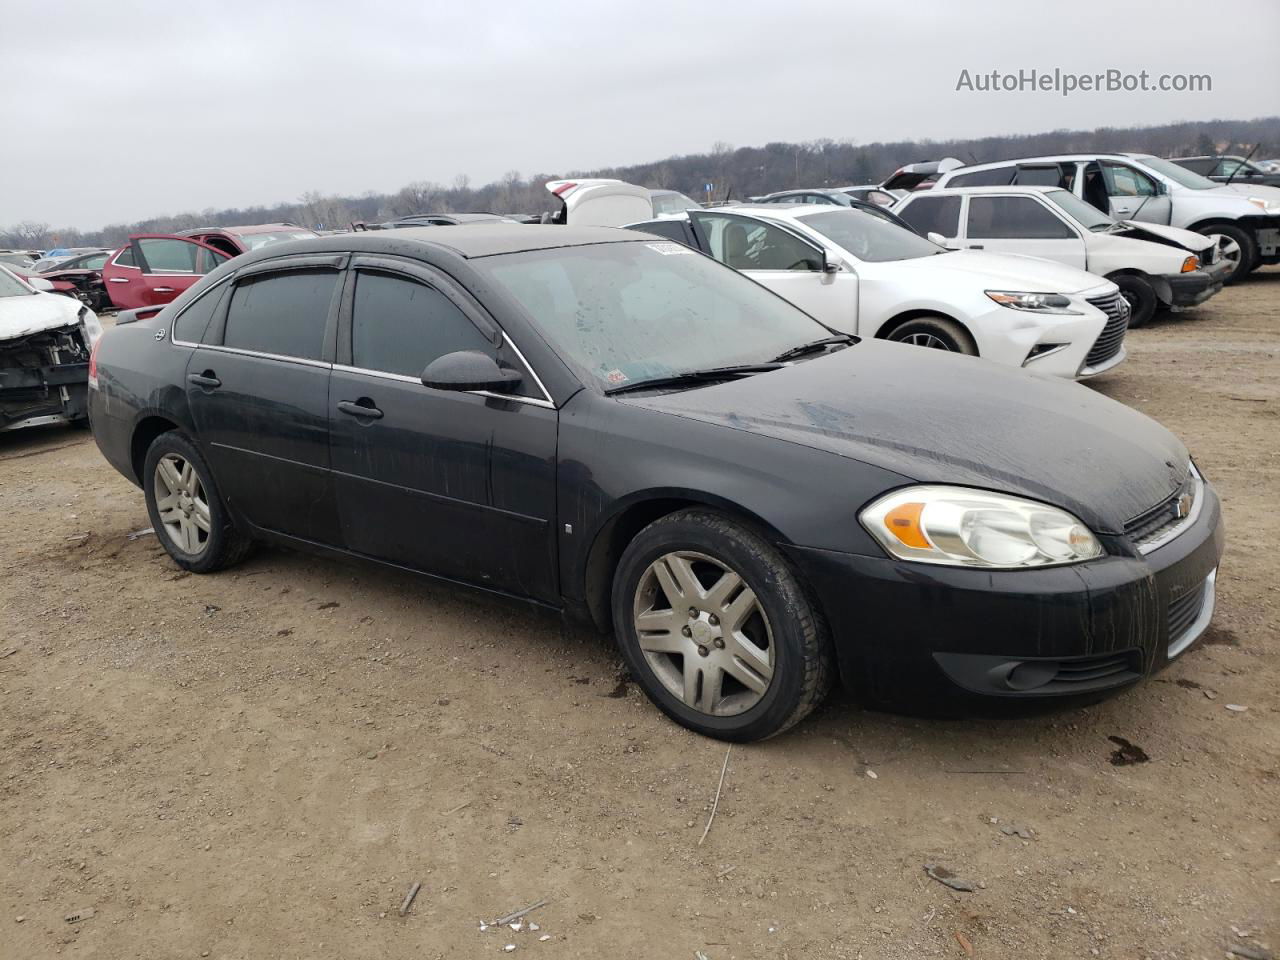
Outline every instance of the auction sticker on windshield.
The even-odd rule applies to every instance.
[[[667,241],[645,244],[648,248],[664,255],[694,254],[695,251],[681,244],[675,242]]]

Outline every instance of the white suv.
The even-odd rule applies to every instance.
[[[935,186],[941,188],[984,186],[1038,185],[1062,187],[1118,220],[1138,220],[1188,229],[1209,237],[1221,237],[1223,253],[1231,268],[1225,282],[1235,282],[1260,265],[1280,262],[1280,187],[1217,184],[1170,161],[1146,154],[1118,153],[1057,155],[1017,159],[960,167],[943,172]]]
[[[1032,186],[938,188],[909,194],[891,208],[915,230],[950,249],[982,250],[1044,258],[1082,269],[1115,282],[1131,306],[1130,327],[1145,324],[1158,309],[1178,310],[1198,305],[1221,290],[1230,265],[1220,257],[1218,243],[1200,234],[1164,225],[1119,222],[1062,188]]]

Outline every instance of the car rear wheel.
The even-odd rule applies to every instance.
[[[1211,224],[1199,230],[1202,234],[1219,242],[1222,259],[1229,264],[1229,271],[1223,280],[1226,285],[1236,282],[1246,277],[1258,260],[1256,245],[1253,238],[1247,231],[1230,224]]]
[[[235,529],[221,500],[207,464],[192,442],[178,431],[169,431],[158,436],[148,449],[144,466],[144,492],[149,515],[158,539],[178,566],[196,573],[209,573],[240,562],[252,548],[252,541]]]
[[[922,316],[907,321],[894,328],[886,335],[886,339],[896,342],[976,356],[978,355],[977,347],[967,330],[956,321],[940,316]]]
[[[777,735],[802,719],[823,699],[831,683],[832,662],[825,625],[787,561],[768,541],[746,527],[716,512],[694,509],[670,514],[642,530],[625,550],[613,581],[612,612],[619,645],[632,673],[651,700],[673,720],[703,735],[744,743]]]
[[[1128,326],[1132,328],[1143,326],[1151,320],[1158,306],[1158,298],[1152,286],[1144,277],[1128,274],[1112,277],[1129,306],[1130,314]]]

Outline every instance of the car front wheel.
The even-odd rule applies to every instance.
[[[207,464],[194,444],[178,431],[158,435],[148,450],[144,466],[144,492],[149,515],[158,539],[175,562],[182,568],[198,573],[212,572],[237,563],[244,558],[252,547],[252,541],[235,529],[221,500]]]
[[[700,734],[735,742],[753,741],[776,735],[801,720],[823,699],[832,681],[832,658],[824,624],[784,556],[756,532],[719,513],[695,509],[670,514],[642,530],[623,553],[613,584],[612,609],[616,636],[632,673],[651,700],[671,718]]]
[[[956,321],[940,316],[922,316],[907,321],[892,329],[885,337],[890,341],[960,353],[973,356],[978,355],[977,347],[967,330]]]

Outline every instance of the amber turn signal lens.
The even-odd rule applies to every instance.
[[[921,517],[925,504],[918,502],[910,502],[899,505],[887,513],[884,518],[884,524],[894,537],[908,547],[927,550],[931,545],[925,535],[921,526]]]
[[[1183,263],[1181,269],[1182,273],[1192,272],[1198,269],[1200,265],[1200,263],[1197,256],[1192,255],[1186,258]]]

